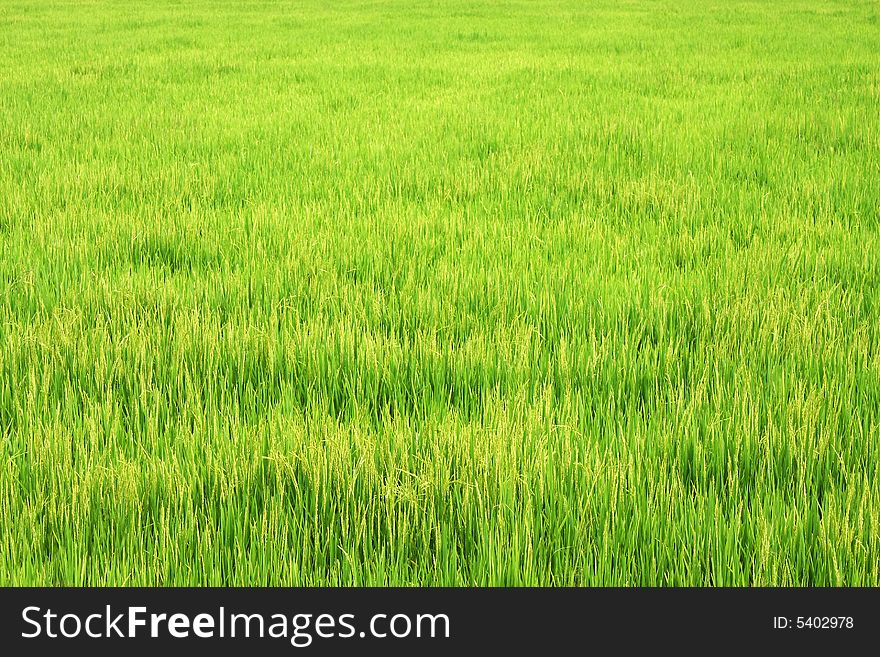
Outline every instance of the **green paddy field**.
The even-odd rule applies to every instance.
[[[847,0],[538,0],[69,1],[8,1],[0,5],[0,585],[880,585],[880,2]]]

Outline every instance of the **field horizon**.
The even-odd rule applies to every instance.
[[[503,2],[394,0],[321,2],[15,1],[0,9],[0,498],[0,582],[4,585],[229,586],[880,586],[880,239],[880,3],[872,0]]]

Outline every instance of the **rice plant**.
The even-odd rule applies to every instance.
[[[542,0],[212,1],[13,0],[0,13],[0,584],[25,585],[880,585],[880,5],[874,0]]]

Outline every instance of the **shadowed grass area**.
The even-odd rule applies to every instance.
[[[768,3],[686,0],[475,2],[469,0],[352,2],[73,2],[8,2],[0,19],[0,459],[0,583],[10,585],[880,585],[880,186],[880,6],[876,2],[793,0]]]

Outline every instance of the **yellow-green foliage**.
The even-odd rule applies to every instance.
[[[880,585],[880,238],[880,4],[875,0],[534,0],[226,1],[15,1],[0,12],[0,584]]]

